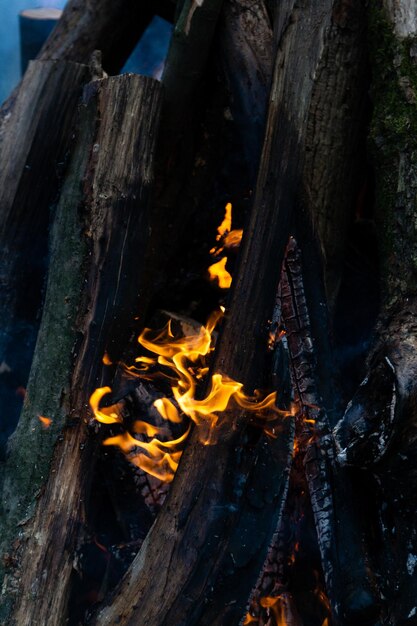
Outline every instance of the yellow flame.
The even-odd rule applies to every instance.
[[[217,281],[218,285],[221,289],[226,289],[230,288],[232,282],[232,278],[230,274],[226,269],[227,257],[223,257],[218,262],[211,265],[208,269],[209,276],[211,281]]]
[[[94,414],[96,420],[102,423],[106,424],[121,423],[122,419],[117,409],[117,406],[115,405],[103,408],[99,408],[99,404],[104,396],[111,393],[111,388],[107,386],[105,387],[99,388],[94,391],[89,400],[90,406]]]
[[[45,429],[49,428],[52,422],[52,419],[49,418],[41,415],[39,415],[38,418],[42,425]]]
[[[227,233],[231,231],[232,217],[232,205],[229,201],[225,207],[225,214],[224,218],[222,222],[219,226],[217,230],[218,234],[216,238],[218,241]]]
[[[175,440],[163,442],[158,439],[154,438],[149,442],[144,442],[137,439],[128,432],[107,439],[102,443],[105,445],[117,445],[128,457],[130,462],[151,475],[165,482],[170,482],[173,480],[182,452],[181,450],[175,450],[175,448],[185,441],[189,433],[189,428],[182,436]],[[152,431],[160,431],[153,426],[146,434],[150,435]],[[138,453],[137,450],[143,450]]]
[[[242,384],[217,373],[213,374],[206,395],[196,400],[196,390],[198,381],[208,372],[206,358],[213,349],[212,340],[213,332],[224,311],[217,311],[210,316],[206,325],[198,327],[189,326],[189,334],[182,337],[174,337],[171,321],[160,331],[156,332],[145,328],[138,339],[139,344],[150,352],[153,356],[139,357],[143,370],[137,370],[137,375],[144,378],[148,376],[146,368],[154,367],[165,370],[161,375],[167,376],[166,371],[170,371],[171,388],[174,402],[167,398],[158,398],[153,405],[167,423],[184,423],[185,415],[199,427],[200,440],[205,444],[215,443],[216,437],[215,430],[226,410],[230,408],[232,402],[243,410],[257,413],[268,412],[263,416],[266,421],[272,416],[287,415],[276,408],[276,392],[272,393],[263,398],[258,392],[252,397],[245,394],[242,390]],[[108,438],[105,445],[117,445],[133,463],[145,471],[167,482],[172,480],[180,459],[183,444],[188,434],[189,430],[176,440],[162,442],[163,431],[159,428],[138,420],[133,426],[134,435],[128,432]],[[123,424],[120,408],[117,404],[103,408],[99,407],[102,399],[111,392],[111,387],[103,387],[95,390],[90,399],[90,405],[96,419],[105,424]],[[148,442],[139,440],[136,436],[153,438]]]

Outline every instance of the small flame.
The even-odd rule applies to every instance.
[[[102,359],[103,364],[107,366],[112,365],[112,361],[106,351]]]
[[[232,216],[232,205],[229,201],[225,207],[225,214],[224,218],[222,222],[219,226],[217,230],[218,235],[215,240],[220,241],[225,234],[231,232]]]
[[[222,257],[222,259],[216,263],[212,264],[208,269],[209,276],[211,281],[217,281],[218,285],[221,289],[226,289],[230,288],[232,281],[232,277],[225,267],[227,261],[227,257]]]
[[[45,429],[49,428],[52,422],[52,419],[49,418],[41,415],[39,415],[38,418],[42,425]]]
[[[96,420],[102,423],[107,424],[111,424],[119,422],[119,423],[123,421],[117,409],[117,405],[114,405],[100,409],[99,405],[103,397],[111,392],[111,388],[107,386],[105,387],[99,388],[94,391],[90,398],[90,406],[95,416]]]
[[[232,220],[232,203],[226,203],[224,219],[217,229],[216,241],[219,243],[210,250],[211,255],[218,258],[225,249],[235,248],[239,246],[243,235],[243,230],[231,230]],[[232,277],[226,269],[227,257],[223,256],[208,268],[210,280],[217,282],[218,286],[223,289],[230,288],[232,281]]]
[[[283,596],[279,596],[275,597],[264,597],[260,599],[260,604],[263,608],[267,608],[273,616],[275,621],[276,626],[287,626],[287,622],[285,612],[285,600]]]
[[[233,404],[246,411],[262,415],[265,420],[288,415],[276,408],[276,391],[263,398],[256,391],[254,396],[247,396],[242,390],[242,384],[217,373],[213,374],[205,397],[196,400],[197,383],[208,373],[206,358],[213,349],[212,334],[219,320],[223,316],[223,311],[216,311],[210,317],[206,325],[198,328],[189,327],[189,334],[179,338],[174,336],[170,320],[159,333],[146,328],[138,338],[139,343],[151,353],[154,357],[138,357],[135,361],[139,364],[139,368],[133,368],[139,378],[149,378],[149,368],[159,368],[160,375],[170,380],[173,399],[161,398],[155,400],[154,406],[165,421],[185,425],[185,415],[199,427],[200,441],[206,445],[216,442],[215,428],[221,423],[223,413]],[[104,445],[117,445],[126,454],[130,461],[146,472],[168,483],[173,479],[182,453],[182,446],[188,435],[191,425],[179,438],[169,441],[162,441],[163,429],[138,420],[133,427],[133,434],[125,432],[106,439]],[[100,407],[101,400],[112,391],[110,387],[103,387],[95,390],[90,399],[90,405],[96,419],[103,424],[118,424],[124,427],[120,408],[117,404],[105,407]],[[136,436],[152,438],[149,442],[139,440]]]

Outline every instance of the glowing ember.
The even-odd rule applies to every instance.
[[[52,422],[52,419],[49,418],[44,416],[39,415],[38,418],[42,425],[45,429],[49,428]]]
[[[146,328],[138,338],[139,343],[151,353],[154,357],[142,356],[135,359],[137,365],[129,368],[130,372],[143,379],[149,378],[151,369],[157,370],[153,377],[160,375],[170,380],[173,399],[159,398],[154,402],[154,406],[164,421],[187,425],[187,417],[198,426],[201,443],[208,445],[216,442],[216,428],[224,418],[224,412],[233,405],[260,415],[266,421],[279,415],[287,415],[276,408],[276,392],[272,393],[263,399],[257,394],[253,397],[246,395],[242,390],[242,384],[227,378],[220,374],[213,374],[205,397],[196,400],[197,383],[208,373],[206,358],[213,349],[212,335],[217,323],[223,314],[219,311],[212,314],[205,326],[195,327],[189,326],[189,335],[182,337],[175,337],[172,331],[171,320],[159,333]],[[168,483],[173,479],[182,451],[183,444],[188,435],[190,428],[189,421],[187,431],[175,440],[163,441],[163,429],[138,420],[133,427],[133,434],[126,431],[105,440],[104,445],[117,445],[127,456],[130,461],[146,472]],[[90,405],[96,419],[105,424],[116,424],[124,426],[120,408],[117,404],[106,407],[100,407],[101,400],[112,391],[109,386],[95,390],[90,399]],[[142,441],[145,436],[152,439],[148,441]]]
[[[108,354],[106,352],[103,357],[102,361],[104,365],[111,365],[112,363],[112,362]]]
[[[227,261],[227,257],[223,257],[221,260],[215,263],[208,268],[208,272],[211,280],[213,281],[217,281],[219,288],[226,289],[230,288],[232,281],[232,277],[225,267]]]

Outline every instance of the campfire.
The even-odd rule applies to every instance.
[[[360,0],[316,0],[304,3],[243,0],[162,0],[140,3],[128,0],[69,1],[55,27],[0,112],[0,312],[0,401],[6,424],[1,432],[1,623],[50,626],[134,626],[365,626],[415,624],[417,612],[415,496],[415,246],[415,62],[417,16],[408,1],[365,3]],[[120,72],[136,45],[147,37],[155,14],[173,24],[165,63],[151,76]]]

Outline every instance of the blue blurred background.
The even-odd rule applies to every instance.
[[[21,73],[20,39],[19,30],[19,12],[27,9],[42,8],[50,8],[63,9],[66,0],[0,0],[0,104],[7,97],[14,86],[18,83]],[[172,25],[160,18],[154,18],[131,57],[122,71],[141,73],[159,78],[161,74],[163,63],[168,48]]]

